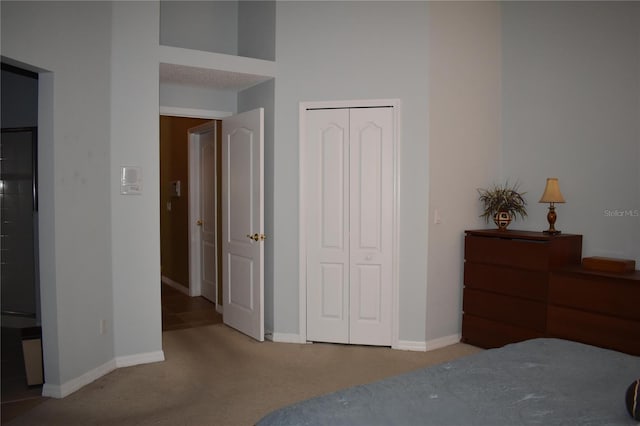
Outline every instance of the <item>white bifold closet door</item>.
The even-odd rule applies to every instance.
[[[307,340],[314,341],[390,346],[392,337],[392,266],[394,162],[393,107],[374,108],[324,109],[307,111],[305,193],[307,201]]]

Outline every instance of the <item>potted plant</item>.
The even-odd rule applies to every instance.
[[[508,183],[501,185],[494,184],[490,189],[478,189],[479,199],[483,204],[483,213],[479,216],[484,218],[488,224],[490,218],[493,219],[500,230],[505,230],[511,221],[516,219],[518,214],[523,220],[527,216],[526,205],[526,201],[523,196],[525,193],[518,192],[519,184],[510,185]]]

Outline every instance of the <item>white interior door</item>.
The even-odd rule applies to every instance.
[[[264,110],[260,108],[228,118],[223,121],[222,136],[222,218],[223,290],[224,309],[223,314],[224,323],[260,341],[264,341],[264,270],[263,266],[264,250],[264,199],[263,162]]]
[[[217,271],[218,267],[217,260],[216,227],[217,220],[216,215],[216,131],[215,127],[199,135],[200,170],[200,218],[198,222],[200,231],[201,275],[201,292],[202,296],[213,302],[217,302],[216,292],[217,282]]]
[[[307,203],[306,219],[307,227],[307,340],[376,345],[392,345],[394,167],[393,108],[364,108],[359,109],[323,109],[306,111],[306,174],[305,178]]]

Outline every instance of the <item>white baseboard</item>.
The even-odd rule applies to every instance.
[[[117,357],[85,373],[80,376],[66,382],[61,385],[55,385],[44,383],[41,396],[55,398],[64,398],[112,371],[118,368],[142,364],[164,361],[164,355],[163,351],[152,352],[127,356],[121,357]]]
[[[66,382],[61,385],[53,385],[45,383],[42,390],[42,396],[54,398],[63,398],[69,395],[105,375],[117,368],[115,359],[113,359],[89,371],[76,378],[73,379]]]
[[[443,347],[452,345],[460,342],[461,338],[461,334],[454,334],[452,335],[446,336],[439,338],[433,339],[426,342],[426,349],[427,351],[438,349]]]
[[[189,288],[184,286],[181,284],[165,276],[162,276],[161,279],[162,283],[166,284],[188,296],[190,296]]]
[[[397,344],[392,346],[392,349],[400,350],[415,351],[419,351],[423,352],[426,351],[426,342],[422,341],[409,341],[399,340]]]
[[[398,341],[398,344],[393,346],[393,349],[413,351],[429,351],[455,344],[460,342],[461,336],[460,334],[453,334],[455,335],[445,336],[440,338],[434,339],[427,341],[404,341],[402,340]]]
[[[279,333],[273,332],[272,335],[272,341],[276,342],[285,343],[307,343],[306,341],[302,341],[300,336],[299,334],[289,333]]]
[[[132,355],[126,356],[116,357],[115,360],[116,366],[119,368],[151,363],[160,362],[165,360],[164,354],[162,350],[158,351]]]
[[[459,343],[461,337],[460,333],[426,341],[413,341],[399,340],[397,344],[392,346],[392,348],[397,350],[420,351],[428,351],[433,350],[454,344]],[[289,333],[279,333],[268,331],[264,335],[270,334],[268,340],[272,340],[273,342],[290,343],[307,343],[306,341],[302,341],[299,334]]]

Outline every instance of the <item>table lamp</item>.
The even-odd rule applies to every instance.
[[[549,207],[549,211],[547,215],[547,219],[549,223],[549,229],[542,232],[553,235],[559,234],[562,232],[555,229],[555,223],[557,218],[554,203],[565,203],[565,200],[562,194],[561,194],[557,178],[547,178],[545,190],[539,202],[542,203],[550,203]]]

